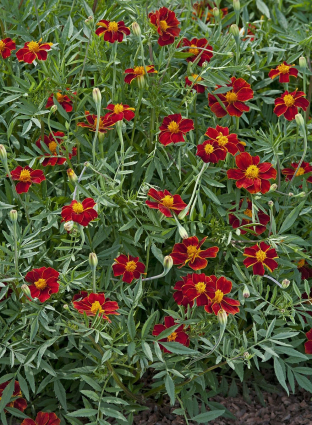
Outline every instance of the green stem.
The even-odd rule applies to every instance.
[[[140,89],[139,97],[137,107],[135,113],[135,115],[133,127],[131,138],[130,145],[133,146],[134,135],[136,126],[136,124],[139,114],[139,112],[142,100],[143,94],[143,89]]]
[[[100,119],[101,103],[99,102],[98,101],[97,108],[97,118],[96,129],[92,145],[92,157],[93,163],[95,166],[96,154],[96,143],[98,135],[98,131],[99,127]]]
[[[116,73],[116,66],[117,48],[118,42],[115,42],[113,46],[112,54],[113,58],[113,74],[112,91],[112,101],[114,102],[115,89]]]
[[[15,271],[15,275],[17,279],[19,276],[18,258],[18,252],[17,241],[18,243],[17,236],[17,224],[15,220],[13,224],[14,240],[14,255]]]

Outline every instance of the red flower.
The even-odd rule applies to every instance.
[[[135,279],[139,279],[141,274],[144,274],[145,266],[143,263],[139,262],[139,257],[135,257],[128,255],[120,254],[115,260],[115,262],[112,267],[113,268],[114,276],[119,276],[123,275],[122,281],[129,284]]]
[[[285,180],[287,181],[291,180],[296,171],[299,164],[300,163],[291,163],[291,167],[290,168],[286,168],[282,170],[282,174],[286,176]],[[302,162],[300,167],[296,174],[296,177],[299,176],[312,172],[312,166],[307,162]],[[312,183],[312,174],[307,180],[308,182]]]
[[[8,58],[10,55],[11,57],[11,52],[16,49],[16,45],[14,41],[10,38],[6,38],[1,40],[0,41],[0,54],[4,60],[5,59]]]
[[[301,278],[302,280],[306,279],[307,280],[311,278],[312,276],[312,268],[309,264],[305,259],[302,259],[298,262],[297,267],[298,271],[301,273]],[[306,293],[303,296],[303,298],[308,299],[309,297]],[[310,295],[311,299],[312,297],[312,289]]]
[[[213,7],[209,6],[211,5],[205,1],[201,1],[193,4],[193,8],[195,10],[191,13],[196,17],[200,19],[206,16],[207,13],[206,23],[214,18],[213,12]],[[221,8],[223,9],[219,9],[220,14],[222,19],[224,16],[228,14],[228,8]],[[207,10],[208,8],[208,14],[207,12],[206,8]],[[214,6],[216,6],[215,4],[214,2]]]
[[[172,143],[185,142],[184,136],[186,133],[194,129],[193,120],[189,119],[182,119],[181,114],[173,114],[169,115],[163,119],[163,122],[159,129],[160,129],[159,139],[160,143],[166,146]]]
[[[60,157],[61,152],[66,149],[61,145],[62,139],[65,135],[63,132],[58,131],[54,133],[54,138],[52,133],[49,134],[49,136],[44,135],[44,142],[49,149],[52,155],[46,154],[45,155],[46,158],[43,160],[42,164],[44,167],[50,165],[52,166],[65,164],[63,163],[67,162],[65,157]],[[42,149],[41,144],[41,137],[35,142],[38,148]],[[76,155],[76,151],[74,147],[73,152],[69,154],[69,159]]]
[[[88,297],[88,292],[86,291],[81,290],[81,291],[73,296],[72,302],[81,300],[87,297]]]
[[[295,119],[295,116],[298,112],[298,108],[302,108],[305,112],[309,105],[309,101],[303,97],[307,95],[304,92],[295,90],[295,91],[290,93],[286,90],[280,98],[275,99],[275,107],[273,112],[279,117],[282,115],[288,120],[290,121]]]
[[[105,108],[113,112],[111,112],[107,113],[104,117],[105,120],[116,122],[125,119],[128,121],[132,120],[135,117],[134,108],[129,107],[129,105],[124,104],[115,104],[117,105],[110,104]]]
[[[125,72],[127,74],[124,80],[126,84],[130,84],[134,79],[138,79],[138,82],[142,82],[143,79],[144,81],[145,75],[145,70],[143,66],[137,66],[137,67],[126,69]],[[156,73],[158,72],[154,69],[154,65],[150,65],[145,67],[148,74],[151,73]]]
[[[240,117],[244,112],[249,112],[250,108],[243,103],[253,98],[253,91],[250,85],[244,79],[240,78],[232,77],[230,83],[226,85],[231,88],[231,90],[224,94],[222,93],[217,94],[216,96],[212,94],[208,94],[208,98],[209,104],[213,113],[219,118],[220,118],[228,114],[232,116]],[[216,97],[217,95],[219,99],[224,105],[224,108],[220,105]],[[221,87],[218,84],[217,89]]]
[[[154,202],[147,200],[146,203],[150,208],[157,209],[163,214],[167,217],[172,217],[172,211],[177,212],[184,210],[187,205],[183,201],[180,195],[172,195],[168,190],[161,191],[157,191],[153,188],[149,189],[149,190],[147,195],[151,197],[158,202]]]
[[[229,214],[229,222],[231,226],[235,229],[245,226],[247,224],[251,223],[252,213],[252,203],[248,198],[247,203],[247,208],[243,212],[244,215],[251,219],[245,219],[246,218],[241,219],[237,218],[234,214]],[[258,214],[258,220],[260,225],[253,226],[248,228],[253,234],[254,226],[257,235],[261,234],[266,231],[266,226],[270,220],[270,216],[266,214],[260,210],[257,214]],[[241,199],[239,205],[239,210],[245,200]],[[242,235],[248,233],[242,228],[240,231]],[[237,213],[236,209],[232,209],[231,212]]]
[[[66,95],[63,95],[59,92],[58,91],[55,95],[57,101],[63,108],[66,112],[72,112],[73,108],[72,103],[73,103],[71,98]],[[46,108],[49,108],[54,105],[54,101],[53,98],[54,94],[52,93],[50,97],[49,97],[47,101]],[[72,94],[76,94],[76,92],[75,92]]]
[[[172,253],[170,254],[173,260],[173,265],[182,265],[178,268],[180,268],[188,264],[193,270],[199,270],[205,268],[209,262],[205,258],[215,258],[219,250],[219,247],[211,247],[205,250],[200,249],[207,238],[208,237],[204,237],[200,242],[196,236],[193,236],[188,238],[184,239],[182,243],[178,243],[174,245]]]
[[[124,21],[119,21],[119,22],[104,20],[100,20],[96,25],[100,27],[96,29],[95,33],[99,36],[103,35],[104,33],[104,41],[107,41],[111,43],[114,43],[115,41],[122,42],[124,35],[130,35],[130,30],[129,28],[125,26]]]
[[[191,77],[192,77],[194,81],[191,81],[186,75],[185,80],[185,86],[192,86],[192,89],[196,90],[197,93],[204,93],[205,91],[205,86],[204,86],[198,83],[203,80],[203,78],[196,74],[192,74]]]
[[[61,216],[63,217],[62,221],[73,221],[85,227],[93,220],[99,216],[93,207],[96,205],[95,201],[91,198],[87,198],[81,203],[75,200],[72,201],[70,205],[67,205],[62,208]]]
[[[192,276],[193,275],[189,274],[186,276],[182,276],[182,281],[177,281],[173,289],[177,292],[173,292],[173,297],[175,301],[178,305],[182,305],[186,307],[188,305],[193,306],[194,302],[189,300],[189,298],[187,298],[183,292],[183,287]]]
[[[28,282],[32,284],[29,287],[31,294],[32,298],[38,298],[40,302],[44,302],[50,298],[51,294],[58,293],[59,289],[59,285],[57,281],[59,276],[59,272],[54,269],[50,267],[40,267],[42,268],[32,270],[26,274],[25,279]]]
[[[150,23],[156,28],[159,35],[158,44],[161,46],[169,45],[174,43],[175,37],[178,37],[181,30],[177,27],[181,24],[173,11],[169,10],[165,7],[163,7],[155,12],[149,13],[148,18],[149,16]]]
[[[305,344],[305,353],[308,354],[312,354],[312,329],[306,333],[306,336],[308,340]]]
[[[61,420],[57,417],[55,413],[51,413],[39,411],[37,415],[35,420],[31,419],[24,419],[21,425],[60,425]]]
[[[257,29],[258,28],[254,25],[250,23],[248,23],[247,28],[247,37],[243,38],[242,40],[244,41],[250,39],[250,40],[252,43],[255,39],[255,33]],[[243,37],[245,34],[245,30],[243,27],[240,31],[240,33]]]
[[[260,160],[259,156],[252,157],[249,153],[243,152],[235,157],[235,161],[238,169],[231,169],[227,171],[227,175],[229,179],[237,180],[236,185],[237,188],[245,188],[248,192],[253,194],[260,192],[263,194],[267,193],[270,189],[270,179],[275,179],[277,174],[271,163],[267,162],[261,163],[259,165]]]
[[[77,126],[88,128],[89,128],[89,130],[94,132],[96,131],[97,121],[97,115],[92,115],[88,112],[90,111],[85,111],[85,116],[88,123],[79,122],[78,121]],[[101,116],[100,119],[98,131],[100,133],[106,133],[107,131],[112,129],[114,124],[116,124],[111,120],[109,120],[105,119],[105,116]]]
[[[14,386],[14,390],[12,396],[13,398],[18,397],[17,399],[7,404],[6,407],[12,407],[22,412],[26,409],[27,405],[26,399],[22,398],[22,393],[20,387],[19,381],[15,381]],[[3,394],[4,389],[6,388],[9,383],[9,381],[6,382],[1,384],[0,385],[0,401]]]
[[[13,292],[14,291],[10,288],[9,287],[6,293],[0,300],[0,302],[3,302],[9,298]],[[9,284],[6,282],[2,282],[4,285],[4,287],[7,287]],[[3,287],[1,285],[0,287],[0,291],[2,291]]]
[[[34,62],[36,60],[40,60],[45,61],[47,58],[47,51],[50,50],[53,43],[41,43],[42,39],[40,39],[39,42],[31,41],[32,42],[27,42],[25,43],[23,48],[22,48],[16,52],[17,60],[18,58],[19,62],[23,61],[30,64]]]
[[[39,184],[43,181],[45,180],[45,176],[41,170],[34,170],[28,166],[24,167],[18,166],[17,168],[12,171],[11,172],[11,176],[13,180],[19,181],[16,186],[16,190],[18,194],[25,193],[27,193],[29,189],[32,184]]]
[[[226,154],[226,150],[221,147],[218,143],[211,140],[207,140],[200,144],[198,145],[196,155],[200,157],[205,163],[211,162],[212,163],[216,163],[220,160],[225,160]]]
[[[213,274],[212,276],[208,276],[211,282],[207,282],[207,294],[211,300],[208,305],[205,306],[205,311],[208,313],[214,313],[216,316],[221,308],[223,310],[228,314],[235,314],[239,312],[239,308],[240,302],[226,296],[225,295],[231,292],[232,287],[232,283],[227,279],[223,276],[217,279]]]
[[[245,248],[243,255],[247,257],[243,262],[248,269],[251,265],[253,268],[253,274],[263,276],[265,272],[265,267],[271,272],[278,267],[278,263],[273,259],[278,257],[275,249],[271,248],[270,245],[265,244],[264,242],[260,242],[260,245],[257,244],[250,247]]]
[[[190,48],[186,51],[192,55],[186,59],[189,62],[195,62],[200,54],[200,58],[197,64],[197,65],[201,67],[202,66],[204,62],[209,62],[213,56],[212,50],[213,50],[212,46],[209,45],[207,39],[203,38],[200,39],[194,38],[191,40],[186,39],[188,38],[183,38],[182,42],[184,47],[185,46]]]
[[[188,335],[183,331],[184,327],[185,326],[181,325],[167,337],[159,340],[159,342],[173,342],[171,341],[177,342],[187,347],[188,347],[190,343]],[[155,337],[159,335],[164,331],[169,328],[176,325],[175,319],[170,316],[166,316],[164,319],[164,325],[158,324],[155,325],[152,333]],[[164,347],[160,344],[161,349],[165,352],[170,353],[172,353]]]
[[[204,273],[198,274],[192,273],[194,274],[188,275],[187,281],[182,287],[182,291],[185,298],[192,302],[196,299],[197,306],[201,306],[209,304],[210,300],[208,293],[208,286],[211,280],[210,277],[205,275]]]
[[[119,315],[116,310],[119,308],[118,303],[115,301],[105,300],[105,293],[92,293],[87,296],[80,301],[74,301],[73,304],[74,308],[77,309],[80,314],[84,314],[84,311],[87,316],[94,316],[98,313],[100,317],[101,317],[105,320],[111,321],[108,316],[111,315]]]
[[[273,79],[278,76],[279,76],[279,82],[282,83],[289,83],[290,79],[289,77],[292,76],[297,77],[298,73],[298,69],[292,67],[295,65],[290,65],[285,62],[285,61],[280,65],[278,65],[276,69],[271,69],[268,75],[271,79]]]

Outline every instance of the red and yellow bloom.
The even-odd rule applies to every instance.
[[[174,265],[182,265],[178,268],[188,265],[194,270],[198,270],[203,269],[207,266],[208,262],[205,258],[216,258],[219,248],[215,246],[209,248],[205,250],[201,250],[201,247],[207,238],[208,237],[204,237],[200,242],[196,236],[193,236],[188,238],[184,239],[182,243],[178,243],[174,245],[172,253],[169,255],[172,257]]]
[[[207,277],[211,280],[207,284],[207,294],[211,301],[205,307],[205,311],[208,313],[214,313],[216,316],[221,308],[223,310],[228,314],[235,314],[239,312],[239,308],[240,302],[231,298],[227,297],[226,295],[231,292],[232,286],[231,281],[222,276],[218,279],[213,275]]]
[[[127,74],[124,79],[125,83],[130,84],[133,80],[137,80],[139,84],[143,85],[143,82],[145,78],[145,68],[148,74],[152,73],[156,73],[158,72],[154,69],[154,65],[150,65],[145,67],[143,66],[139,66],[132,68],[130,68],[125,70],[125,74]]]
[[[270,179],[275,179],[277,174],[276,170],[273,168],[272,164],[268,162],[260,163],[259,164],[260,160],[259,156],[252,157],[249,153],[243,152],[235,157],[235,161],[238,169],[231,169],[227,171],[227,175],[229,179],[237,180],[236,185],[237,188],[245,188],[248,192],[253,194],[260,192],[263,194],[267,193],[270,189]]]
[[[196,305],[199,306],[208,305],[211,300],[208,294],[208,286],[211,281],[210,277],[205,275],[204,273],[198,274],[194,273],[189,275],[188,274],[188,278],[186,282],[182,287],[182,292],[185,298],[190,302],[194,302],[196,299]]]
[[[199,56],[201,57],[197,63],[197,65],[201,67],[202,66],[204,62],[209,62],[213,56],[213,49],[211,45],[210,47],[208,40],[204,38],[199,39],[195,38],[188,40],[187,38],[183,38],[182,42],[183,46],[188,47],[187,52],[191,54],[191,56],[186,59],[188,62],[192,62],[196,61]]]
[[[172,211],[177,212],[183,211],[188,204],[184,203],[180,195],[172,195],[168,190],[161,191],[157,191],[153,188],[149,189],[149,190],[147,195],[151,197],[157,201],[155,202],[147,200],[146,203],[150,208],[157,209],[163,214],[167,217],[172,217]]]
[[[235,210],[237,209],[232,209],[229,215],[229,224],[235,229],[239,228],[242,235],[247,234],[246,230],[243,230],[244,226],[251,223],[252,213],[252,202],[247,198],[247,208],[243,210],[243,215],[250,218],[245,218],[241,219],[237,217],[233,213],[239,212]],[[253,234],[255,227],[256,234],[259,235],[263,233],[266,229],[266,225],[270,222],[270,216],[266,214],[260,210],[257,214],[258,218],[260,224],[248,228]],[[239,205],[239,209],[241,208],[244,201],[245,200],[241,199]]]
[[[104,41],[107,41],[111,43],[118,42],[122,42],[124,35],[130,35],[130,30],[129,28],[125,26],[124,21],[119,21],[119,22],[104,20],[100,20],[96,25],[100,27],[96,29],[95,33],[99,36],[104,36]]]
[[[55,413],[50,413],[40,411],[42,412],[38,412],[38,413],[35,420],[31,419],[24,419],[21,425],[60,425],[61,420],[57,417]]]
[[[188,335],[184,332],[184,327],[185,326],[181,325],[166,338],[160,339],[159,341],[161,349],[165,352],[170,353],[172,353],[164,347],[161,343],[162,342],[176,342],[188,347],[190,343]],[[160,324],[156,324],[154,327],[152,334],[155,336],[157,336],[167,329],[176,325],[175,319],[170,316],[166,316],[164,319],[164,325]]]
[[[22,412],[26,409],[27,405],[26,399],[22,398],[22,394],[19,382],[15,380],[14,386],[14,390],[12,396],[13,397],[17,399],[9,403],[5,406],[8,407],[12,407]],[[3,392],[9,383],[9,381],[0,384],[0,400],[1,400],[3,393]]]
[[[298,70],[293,66],[295,65],[286,64],[288,63],[284,61],[283,63],[279,65],[274,69],[270,70],[270,71],[268,75],[271,79],[277,78],[275,77],[279,76],[279,82],[282,83],[289,83],[290,79],[289,77],[292,76],[297,77],[298,73]]]
[[[23,61],[30,64],[34,62],[36,60],[40,60],[45,61],[47,58],[47,50],[48,52],[53,44],[54,43],[41,43],[42,39],[40,39],[39,42],[32,41],[28,42],[25,43],[23,48],[19,49],[16,53],[17,58],[19,62]]]
[[[285,180],[287,181],[291,180],[295,173],[295,171],[297,176],[296,177],[305,175],[312,172],[312,166],[307,162],[303,161],[300,166],[299,168],[300,169],[296,172],[298,165],[300,164],[298,163],[291,163],[291,164],[290,168],[286,168],[282,170],[282,174],[286,176]],[[312,183],[312,175],[308,177],[307,181]]]
[[[34,170],[28,166],[24,167],[18,166],[17,168],[12,171],[11,172],[11,176],[13,180],[18,181],[19,181],[16,186],[16,190],[18,194],[25,193],[27,193],[29,189],[32,184],[39,184],[46,179],[45,178],[45,177],[42,171],[43,170]]]
[[[160,129],[159,139],[160,143],[166,146],[172,143],[184,142],[185,141],[184,137],[186,133],[194,129],[194,125],[193,120],[189,119],[183,119],[181,114],[173,114],[169,115],[163,119],[163,122],[159,129]]]
[[[185,78],[185,86],[191,86],[192,88],[192,89],[196,90],[197,93],[204,93],[205,91],[205,86],[199,83],[204,79],[202,77],[196,74],[192,74],[191,76],[193,80],[192,82],[187,75]]]
[[[72,112],[73,108],[73,102],[71,98],[67,95],[66,94],[62,94],[59,92],[58,91],[55,95],[55,97],[57,101],[63,108],[66,112]],[[47,101],[46,108],[50,108],[54,105],[54,101],[53,98],[54,94],[51,94]],[[72,94],[76,94],[76,91],[75,93]]]
[[[32,298],[38,298],[40,302],[44,302],[50,298],[51,294],[58,293],[59,289],[58,279],[59,273],[54,269],[50,267],[43,267],[32,270],[25,275],[25,280],[30,283],[29,287]]]
[[[208,101],[212,112],[219,118],[220,118],[228,114],[232,116],[240,117],[244,112],[249,112],[250,108],[244,103],[253,98],[253,91],[250,85],[245,80],[241,78],[231,77],[231,83],[226,85],[232,89],[225,94],[221,93],[216,95],[208,94]],[[220,105],[216,97],[217,95],[220,101],[224,106],[224,108]],[[217,89],[221,87],[218,84]]]
[[[98,214],[93,207],[96,205],[95,201],[91,198],[87,198],[81,202],[83,203],[78,202],[77,200],[73,200],[70,205],[67,205],[62,208],[61,217],[62,215],[62,221],[73,221],[85,227],[93,220],[97,218]]]
[[[6,38],[1,40],[0,41],[0,54],[4,60],[5,59],[7,58],[10,56],[11,56],[12,51],[16,49],[16,45],[14,41],[10,38]]]
[[[46,157],[43,161],[42,164],[44,167],[50,165],[52,166],[65,164],[66,160],[66,157],[61,157],[61,153],[65,148],[61,145],[62,139],[65,135],[63,132],[58,131],[54,133],[54,136],[51,132],[48,136],[44,135],[44,142],[52,154],[50,155],[46,153],[45,156]],[[42,149],[41,142],[41,137],[35,142],[38,148]],[[72,152],[73,153],[69,153],[69,159],[76,155],[76,148],[74,148]]]
[[[175,301],[178,305],[182,305],[186,307],[188,305],[193,306],[194,302],[189,300],[186,296],[183,291],[183,287],[192,276],[191,274],[187,274],[187,276],[182,276],[182,280],[177,282],[176,283],[173,289],[177,292],[173,292],[173,297]]]
[[[149,16],[150,23],[156,28],[159,35],[158,44],[161,46],[169,45],[174,43],[175,38],[179,36],[181,29],[177,27],[181,24],[176,17],[175,13],[164,6],[155,12],[149,13],[148,18]]]
[[[92,293],[87,296],[80,301],[73,301],[73,305],[76,310],[81,314],[86,313],[87,316],[94,316],[97,314],[105,320],[111,321],[108,316],[111,315],[120,315],[117,311],[119,307],[116,301],[105,300],[105,293]]]
[[[139,262],[139,257],[135,257],[128,255],[121,254],[115,259],[115,263],[112,265],[114,276],[123,276],[122,281],[129,284],[135,279],[139,279],[141,274],[144,274],[145,266],[143,263]]]
[[[308,340],[305,344],[305,353],[308,354],[312,354],[312,329],[309,329],[311,330],[306,333],[306,337]]]
[[[296,91],[290,93],[286,90],[279,98],[275,99],[275,107],[273,112],[279,117],[282,115],[289,121],[295,120],[295,116],[298,112],[298,108],[302,108],[305,112],[309,105],[309,101],[303,97],[307,95],[303,91],[299,91],[295,90]]]
[[[120,104],[112,105],[114,104],[110,104],[105,108],[112,112],[108,112],[104,117],[105,120],[114,122],[115,123],[124,119],[128,121],[132,120],[135,116],[135,108],[130,107],[129,105],[124,104]]]
[[[85,111],[85,116],[88,123],[78,122],[77,125],[78,126],[82,127],[87,128],[91,131],[95,132],[96,131],[97,121],[97,115],[92,115],[88,112],[90,111]],[[102,133],[106,133],[107,131],[112,129],[115,123],[110,119],[105,119],[105,116],[101,116],[99,121],[99,125],[98,132]]]
[[[271,246],[264,243],[265,242],[261,242],[251,247],[245,248],[243,255],[247,257],[243,262],[246,267],[248,268],[252,266],[254,275],[258,275],[263,276],[265,272],[265,267],[271,272],[275,270],[278,266],[278,263],[274,259],[278,257],[275,249],[270,247]]]

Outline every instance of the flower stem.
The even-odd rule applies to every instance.
[[[97,118],[96,129],[92,145],[92,155],[93,163],[95,166],[96,154],[96,143],[98,135],[98,132],[100,120],[100,116],[101,104],[102,103],[98,102],[97,107]]]

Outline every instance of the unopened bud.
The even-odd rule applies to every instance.
[[[297,195],[299,197],[305,197],[306,196],[306,192],[302,192]]]
[[[233,7],[235,11],[239,11],[240,9],[240,1],[238,0],[233,0]]]
[[[52,105],[50,111],[52,112],[50,113],[55,113],[56,112],[58,108],[57,105]]]
[[[96,254],[94,253],[90,253],[89,256],[89,264],[91,268],[95,268],[98,264],[98,259]]]
[[[268,202],[268,206],[272,208],[274,204],[275,203],[271,200],[269,201]]]
[[[236,38],[240,37],[239,36],[239,29],[237,25],[236,24],[232,24],[230,27],[230,33]]]
[[[243,357],[247,359],[247,357],[248,359],[250,355],[249,352],[244,352],[243,355]]]
[[[171,256],[169,255],[164,257],[163,268],[164,266],[164,271],[169,272],[173,265],[173,260]]]
[[[78,180],[78,178],[73,169],[69,168],[68,170],[67,168],[67,173],[69,181],[73,183],[77,182]]]
[[[241,235],[241,231],[238,227],[235,231],[236,235],[239,236]]]
[[[217,317],[220,324],[224,326],[227,324],[227,313],[222,309],[221,308],[218,312]]]
[[[137,78],[137,83],[139,88],[142,89],[145,87],[145,83],[146,83],[144,75],[139,75]]]
[[[250,292],[247,286],[245,285],[243,292],[244,299],[245,298],[249,298],[250,296]]]
[[[17,222],[18,214],[16,210],[11,210],[9,213],[10,220],[13,222]]]
[[[99,132],[98,134],[98,138],[100,143],[103,143],[105,138],[105,133],[103,132]]]
[[[300,126],[304,128],[304,120],[301,114],[299,114],[299,113],[295,115],[295,119],[298,126]]]
[[[5,148],[4,145],[0,144],[0,157],[2,160],[6,160],[7,158],[7,153]]]
[[[98,88],[94,88],[92,93],[93,99],[96,105],[100,105],[101,103],[101,99],[102,99],[100,90]]]
[[[289,284],[290,286],[290,281],[288,279],[284,279],[282,282],[282,286],[284,289],[288,288]]]
[[[307,68],[307,62],[305,57],[300,57],[299,60],[299,66],[302,68]]]
[[[93,16],[89,16],[85,21],[86,25],[88,25],[92,24],[94,19]]]
[[[187,232],[184,227],[180,226],[179,225],[178,230],[180,235],[182,239],[187,239],[189,237]]]
[[[84,164],[85,167],[89,167],[90,164],[89,161],[86,161]]]
[[[233,57],[234,55],[234,53],[232,52],[227,52],[227,56],[229,57]]]
[[[220,14],[220,12],[218,8],[216,7],[214,7],[213,10],[213,14],[215,18],[218,18]]]
[[[204,69],[208,67],[208,62],[206,61],[204,61],[202,65],[203,70]]]
[[[23,290],[24,295],[30,298],[31,298],[31,293],[29,288],[28,285],[24,284],[21,286],[22,292]]]
[[[276,183],[272,184],[270,187],[270,191],[276,191],[278,187]]]
[[[132,28],[133,34],[139,37],[141,36],[141,29],[138,23],[137,22],[133,22],[131,26]]]
[[[63,307],[63,309],[68,310],[69,310],[69,308],[68,304],[64,304]]]
[[[180,220],[184,219],[187,214],[188,214],[189,210],[189,206],[188,206],[184,208],[185,209],[181,211],[178,216],[178,219],[182,219]]]
[[[289,198],[290,197],[294,196],[294,193],[290,192],[288,194]]]
[[[64,229],[68,232],[69,232],[73,229],[74,223],[73,221],[67,221],[69,222],[65,222],[64,225]]]

